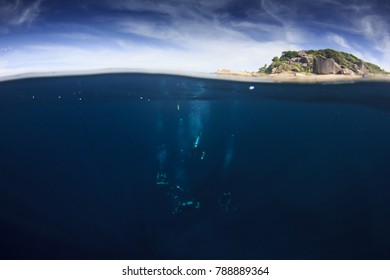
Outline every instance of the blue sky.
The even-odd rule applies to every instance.
[[[368,61],[378,64],[390,71],[390,1],[346,0],[342,1],[330,0],[196,0],[163,0],[159,1],[147,0],[69,0],[65,1],[49,0],[0,0],[0,75],[40,71],[87,70],[106,68],[139,68],[165,70],[212,72],[220,68],[255,71],[284,50],[331,48],[352,53]]]

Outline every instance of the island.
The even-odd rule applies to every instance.
[[[256,72],[241,71],[237,71],[226,69],[220,69],[216,72],[219,76],[228,78],[234,76],[245,79],[264,81],[287,82],[312,83],[335,82],[344,82],[360,80],[369,81],[390,81],[390,74],[383,69],[373,63],[367,62],[351,54],[331,49],[322,49],[318,50],[284,51],[280,57],[275,56],[270,65],[265,65]]]

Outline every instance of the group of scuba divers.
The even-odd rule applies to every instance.
[[[180,214],[193,211],[199,209],[201,206],[200,202],[196,200],[191,196],[190,191],[182,186],[178,185],[170,185],[167,176],[166,172],[162,171],[158,171],[156,178],[156,184],[157,186],[165,188],[167,196],[173,200],[173,206],[172,215]],[[191,158],[199,160],[204,160],[206,155],[205,151],[199,148],[199,144],[202,134],[201,132],[195,139],[192,145],[189,155]],[[232,194],[229,192],[223,192],[219,198],[218,203],[221,209],[225,211],[231,211],[236,209],[232,207]]]

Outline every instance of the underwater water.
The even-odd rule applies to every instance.
[[[311,85],[237,82],[165,75],[139,74],[108,74],[100,75],[26,79],[0,82],[0,259],[390,259],[390,86],[385,83],[365,83],[326,85]]]

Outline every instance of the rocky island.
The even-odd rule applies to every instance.
[[[223,75],[253,78],[270,79],[274,81],[287,82],[306,82],[313,83],[321,82],[344,81],[362,79],[373,81],[383,80],[384,81],[390,81],[390,74],[378,66],[372,63],[364,61],[354,55],[329,49],[322,50],[312,50],[290,51],[284,51],[280,57],[274,57],[270,65],[265,65],[256,72],[243,72],[224,69],[218,70],[216,74]]]

